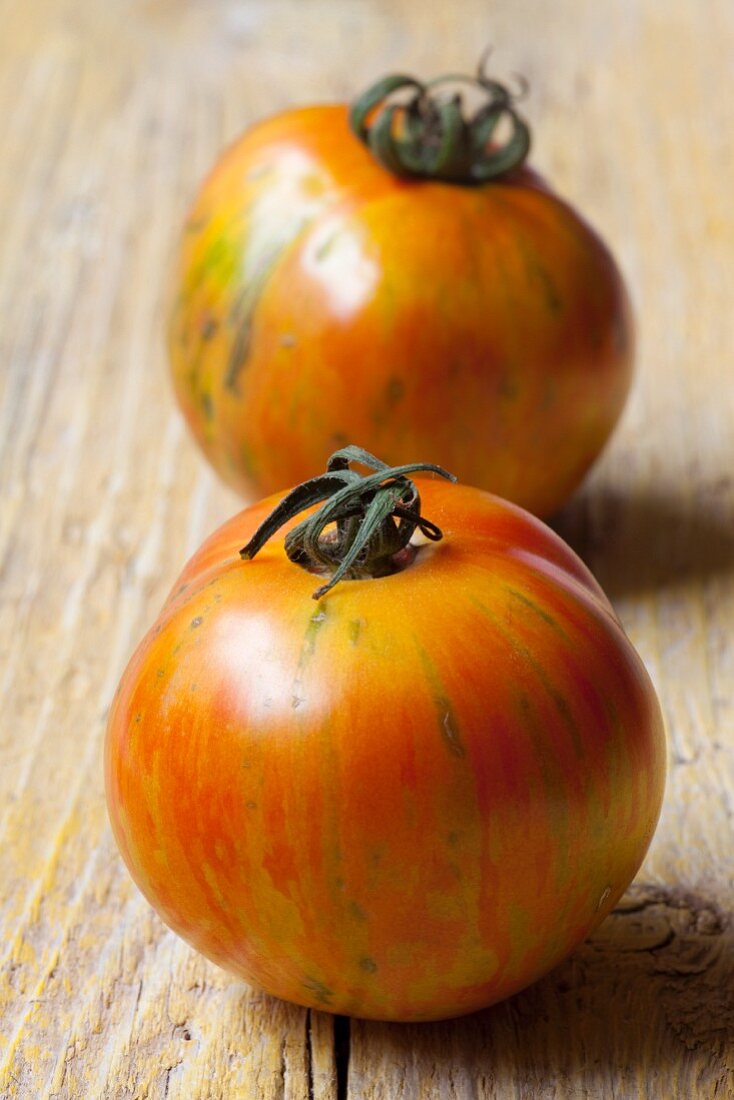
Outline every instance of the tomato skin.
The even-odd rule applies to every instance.
[[[624,286],[611,254],[587,224],[525,167],[479,188],[398,178],[387,172],[349,131],[346,107],[328,106],[291,111],[254,126],[224,155],[202,188],[187,221],[175,283],[169,346],[176,395],[197,439],[221,477],[247,495],[269,493],[317,473],[329,452],[351,439],[396,465],[428,452],[464,482],[486,488],[541,515],[550,515],[571,494],[608,439],[625,402],[632,371],[632,324]]]
[[[564,542],[527,513],[478,490],[418,478],[425,513],[444,530],[443,542],[421,548],[413,565],[390,577],[343,582],[317,603],[312,599],[315,577],[287,561],[281,530],[252,562],[241,562],[237,553],[275,503],[274,497],[242,512],[213,535],[186,566],[159,617],[130,661],[111,710],[105,752],[108,805],[115,836],[135,882],[169,925],[210,959],[269,992],[299,1004],[371,1018],[419,1021],[459,1015],[495,1002],[533,981],[571,952],[606,915],[634,876],[652,837],[664,791],[665,741],[659,706],[644,668],[595,581]]]

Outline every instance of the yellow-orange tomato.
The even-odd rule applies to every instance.
[[[225,480],[248,495],[270,493],[315,474],[330,451],[353,439],[395,464],[428,452],[465,482],[490,490],[546,517],[574,490],[606,442],[622,410],[631,379],[632,333],[626,293],[611,254],[585,221],[524,166],[479,186],[397,176],[381,165],[350,130],[346,106],[331,105],[290,111],[254,126],[225,153],[201,189],[186,224],[176,277],[169,345],[175,388],[181,407],[207,457]]]
[[[508,996],[557,964],[606,916],[635,874],[653,835],[664,787],[664,736],[659,707],[647,674],[602,592],[578,558],[554,533],[524,511],[479,490],[417,478],[427,515],[443,529],[443,541],[424,545],[393,575],[344,581],[314,603],[314,576],[287,559],[282,532],[271,538],[254,561],[243,562],[237,553],[279,498],[267,499],[230,520],[196,552],[124,674],[110,717],[106,747],[106,780],[111,821],[123,856],[137,884],[168,924],[206,956],[265,990],[297,1003],[370,1018],[418,1020],[464,1014]]]

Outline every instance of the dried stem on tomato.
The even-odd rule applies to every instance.
[[[359,579],[389,575],[403,568],[410,556],[409,543],[417,528],[430,541],[442,539],[441,529],[420,514],[420,496],[414,483],[406,475],[417,472],[431,472],[455,482],[454,476],[435,464],[419,463],[390,467],[361,448],[348,446],[330,456],[326,472],[303,483],[289,492],[260,526],[240,554],[243,559],[252,559],[281,526],[307,508],[324,501],[320,508],[287,533],[284,544],[289,559],[313,573],[331,573],[329,581],[312,594],[317,600],[344,578]],[[363,475],[349,467],[352,462],[371,468],[375,473]]]
[[[410,76],[399,74],[387,76],[374,84],[353,103],[350,113],[350,126],[382,165],[396,175],[440,180],[465,185],[480,184],[500,177],[523,163],[530,149],[530,130],[515,109],[516,100],[527,88],[521,79],[519,93],[513,93],[503,84],[486,76],[486,53],[475,77],[452,74],[423,83]],[[473,114],[466,115],[461,92],[446,93],[446,85],[467,84],[482,93],[483,101]]]

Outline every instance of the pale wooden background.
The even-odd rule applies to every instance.
[[[0,345],[3,487],[0,509],[2,696],[0,759],[0,1093],[3,1097],[354,1100],[441,1098],[734,1097],[734,937],[730,915],[734,898],[734,487],[733,276],[734,8],[728,0],[499,0],[495,3],[418,0],[0,0]],[[536,131],[534,162],[612,241],[631,285],[639,318],[640,356],[635,393],[611,449],[557,525],[589,562],[615,602],[660,691],[669,728],[671,769],[665,811],[649,857],[625,903],[566,965],[513,1001],[462,1021],[411,1027],[348,1022],[290,1007],[244,987],[175,940],[136,893],[116,853],[105,814],[100,762],[106,708],[124,663],[188,553],[237,503],[206,470],[173,408],[161,342],[165,279],[178,227],[195,185],[221,146],[254,118],[295,103],[347,96],[394,66],[426,74],[468,66],[491,40],[497,74],[525,73],[533,87],[526,106]]]

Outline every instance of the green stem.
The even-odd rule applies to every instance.
[[[406,565],[410,540],[417,527],[431,541],[443,538],[440,529],[420,514],[420,498],[416,485],[405,475],[419,471],[432,472],[453,482],[456,478],[435,464],[419,463],[390,467],[361,448],[349,446],[334,453],[328,461],[326,472],[303,483],[289,492],[260,526],[240,554],[243,559],[252,559],[281,526],[304,510],[324,501],[316,512],[303,520],[286,535],[284,546],[289,559],[311,572],[331,574],[330,580],[313,594],[314,599],[320,598],[342,579],[386,576]],[[376,471],[364,476],[349,467],[353,461]],[[332,524],[336,526],[326,533],[325,528]]]
[[[384,167],[398,176],[430,178],[458,184],[477,185],[498,178],[523,163],[530,149],[530,130],[515,108],[516,97],[505,86],[487,76],[485,70],[486,54],[480,63],[476,77],[450,75],[424,83],[402,74],[388,76],[377,82],[355,101],[350,112],[350,127]],[[445,95],[442,85],[471,84],[483,94],[484,101],[474,114],[466,118],[461,94]],[[498,128],[503,121],[509,126],[509,135],[504,141],[497,141]]]

